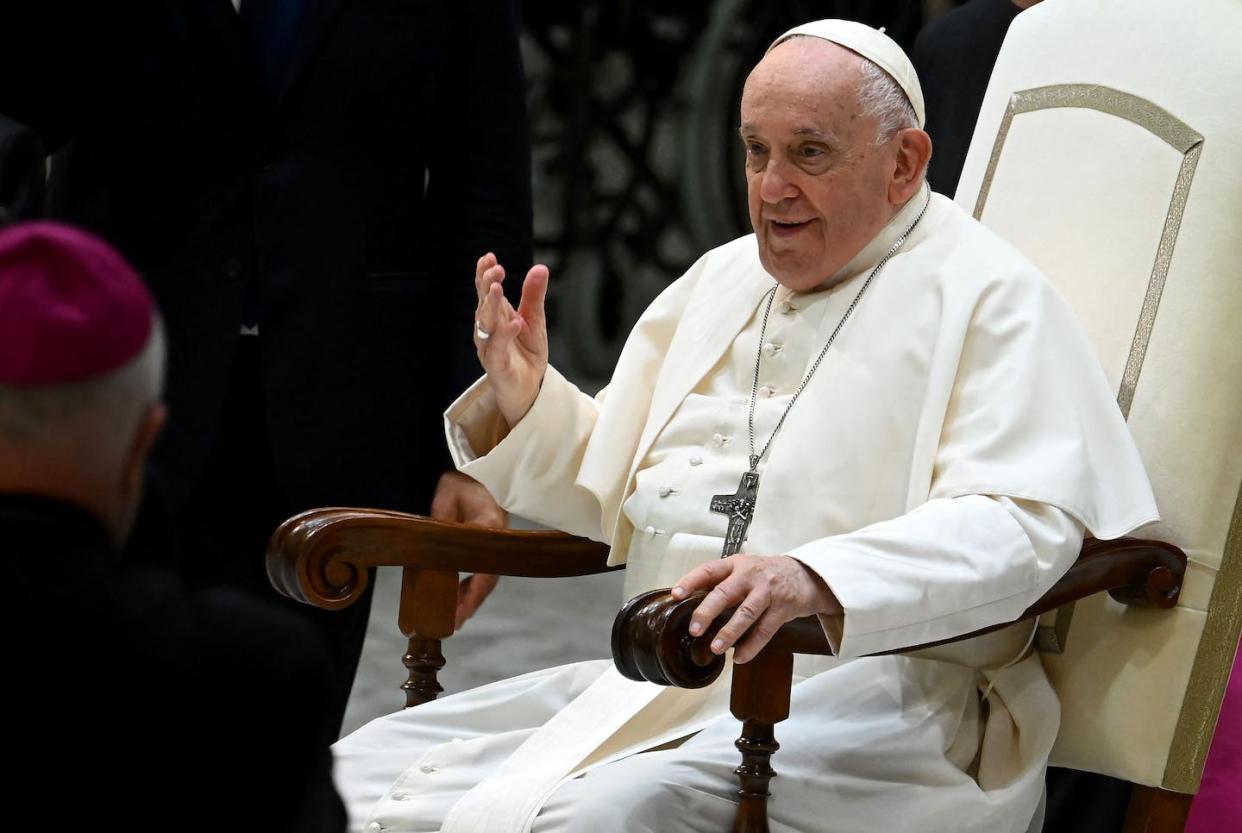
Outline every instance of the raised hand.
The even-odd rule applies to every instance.
[[[547,327],[544,306],[549,277],[547,266],[537,264],[530,269],[523,283],[519,305],[516,311],[503,294],[501,287],[506,272],[493,253],[488,253],[478,260],[476,271],[476,288],[478,296],[474,335],[477,355],[494,391],[499,409],[511,428],[526,415],[538,394],[548,363]]]
[[[692,614],[689,632],[693,637],[702,633],[714,619],[730,607],[736,608],[735,613],[718,633],[710,646],[714,653],[721,654],[743,637],[734,654],[734,662],[741,664],[749,661],[763,648],[782,625],[797,618],[814,614],[841,614],[841,605],[823,580],[797,560],[788,556],[733,555],[727,558],[706,562],[682,577],[671,591],[678,600],[700,589],[711,590]]]

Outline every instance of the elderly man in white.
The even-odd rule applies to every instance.
[[[1031,264],[923,182],[930,151],[917,76],[898,46],[876,30],[843,21],[817,21],[780,37],[746,81],[740,115],[753,234],[707,253],[651,305],[631,334],[608,389],[591,400],[548,366],[543,306],[548,270],[532,268],[515,310],[499,291],[505,270],[489,255],[479,260],[476,343],[485,374],[447,413],[449,440],[458,464],[512,511],[611,544],[613,563],[627,562],[626,597],[650,588],[711,589],[692,619],[695,633],[727,606],[739,608],[712,648],[749,661],[783,621],[817,613],[838,656],[798,661],[790,720],[781,725],[770,818],[777,831],[1024,832],[1037,812],[1045,764],[1058,726],[1058,702],[1030,645],[1031,625],[1010,626],[996,636],[914,655],[866,656],[950,638],[1015,618],[1070,566],[1086,533],[1113,538],[1157,517],[1147,478],[1097,361],[1067,306]],[[727,714],[727,679],[699,692],[629,682],[601,660],[535,672],[377,720],[336,745],[339,783],[357,829],[459,833],[550,831],[724,831],[734,812],[737,723]],[[736,493],[749,497],[738,512],[722,513],[712,497]]]

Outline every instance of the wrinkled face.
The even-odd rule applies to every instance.
[[[849,261],[884,227],[898,209],[888,200],[889,186],[896,163],[891,141],[876,147],[877,120],[862,114],[857,95],[862,60],[852,52],[820,38],[793,38],[777,46],[754,68],[743,90],[740,133],[745,146],[749,210],[763,266],[778,282],[794,290],[807,291],[822,285]]]

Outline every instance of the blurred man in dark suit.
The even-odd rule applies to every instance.
[[[45,160],[42,145],[37,135],[27,127],[0,115],[0,222],[41,216],[45,208]]]
[[[94,229],[118,246],[146,277],[165,316],[169,340],[169,405],[175,417],[152,458],[174,512],[188,576],[203,584],[225,583],[269,594],[262,555],[268,535],[288,515],[323,504],[379,506],[426,513],[448,461],[438,416],[475,373],[473,344],[453,324],[473,314],[473,269],[479,254],[493,250],[518,270],[530,260],[529,150],[514,0],[430,3],[414,0],[142,0],[118,4],[44,0],[0,13],[1,112],[33,127],[51,151],[72,140],[63,215]],[[306,610],[331,642],[338,686],[333,712],[342,715],[362,642],[368,603],[337,614]],[[454,473],[442,481],[436,510],[466,520],[498,524],[504,517],[477,484]],[[467,614],[489,586],[479,578],[462,593]]]
[[[934,140],[936,151],[928,167],[928,182],[934,190],[951,197],[955,193],[991,73],[1009,25],[1020,12],[1036,4],[1040,0],[968,0],[927,25],[917,36],[910,55],[924,88],[927,110],[927,130]]]

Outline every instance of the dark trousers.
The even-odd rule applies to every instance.
[[[284,598],[269,584],[264,563],[267,541],[282,521],[298,512],[315,507],[294,507],[281,492],[275,470],[262,402],[258,336],[239,336],[239,347],[218,438],[204,475],[177,517],[181,570],[191,583],[201,587],[223,585],[238,587],[295,612],[310,622],[321,635],[333,661],[332,695],[324,724],[340,729],[360,656],[371,604],[371,589],[357,603],[342,611],[325,611]]]
[[[1047,774],[1047,802],[1043,833],[1121,833],[1133,786],[1128,782],[1094,773],[1050,767]]]

